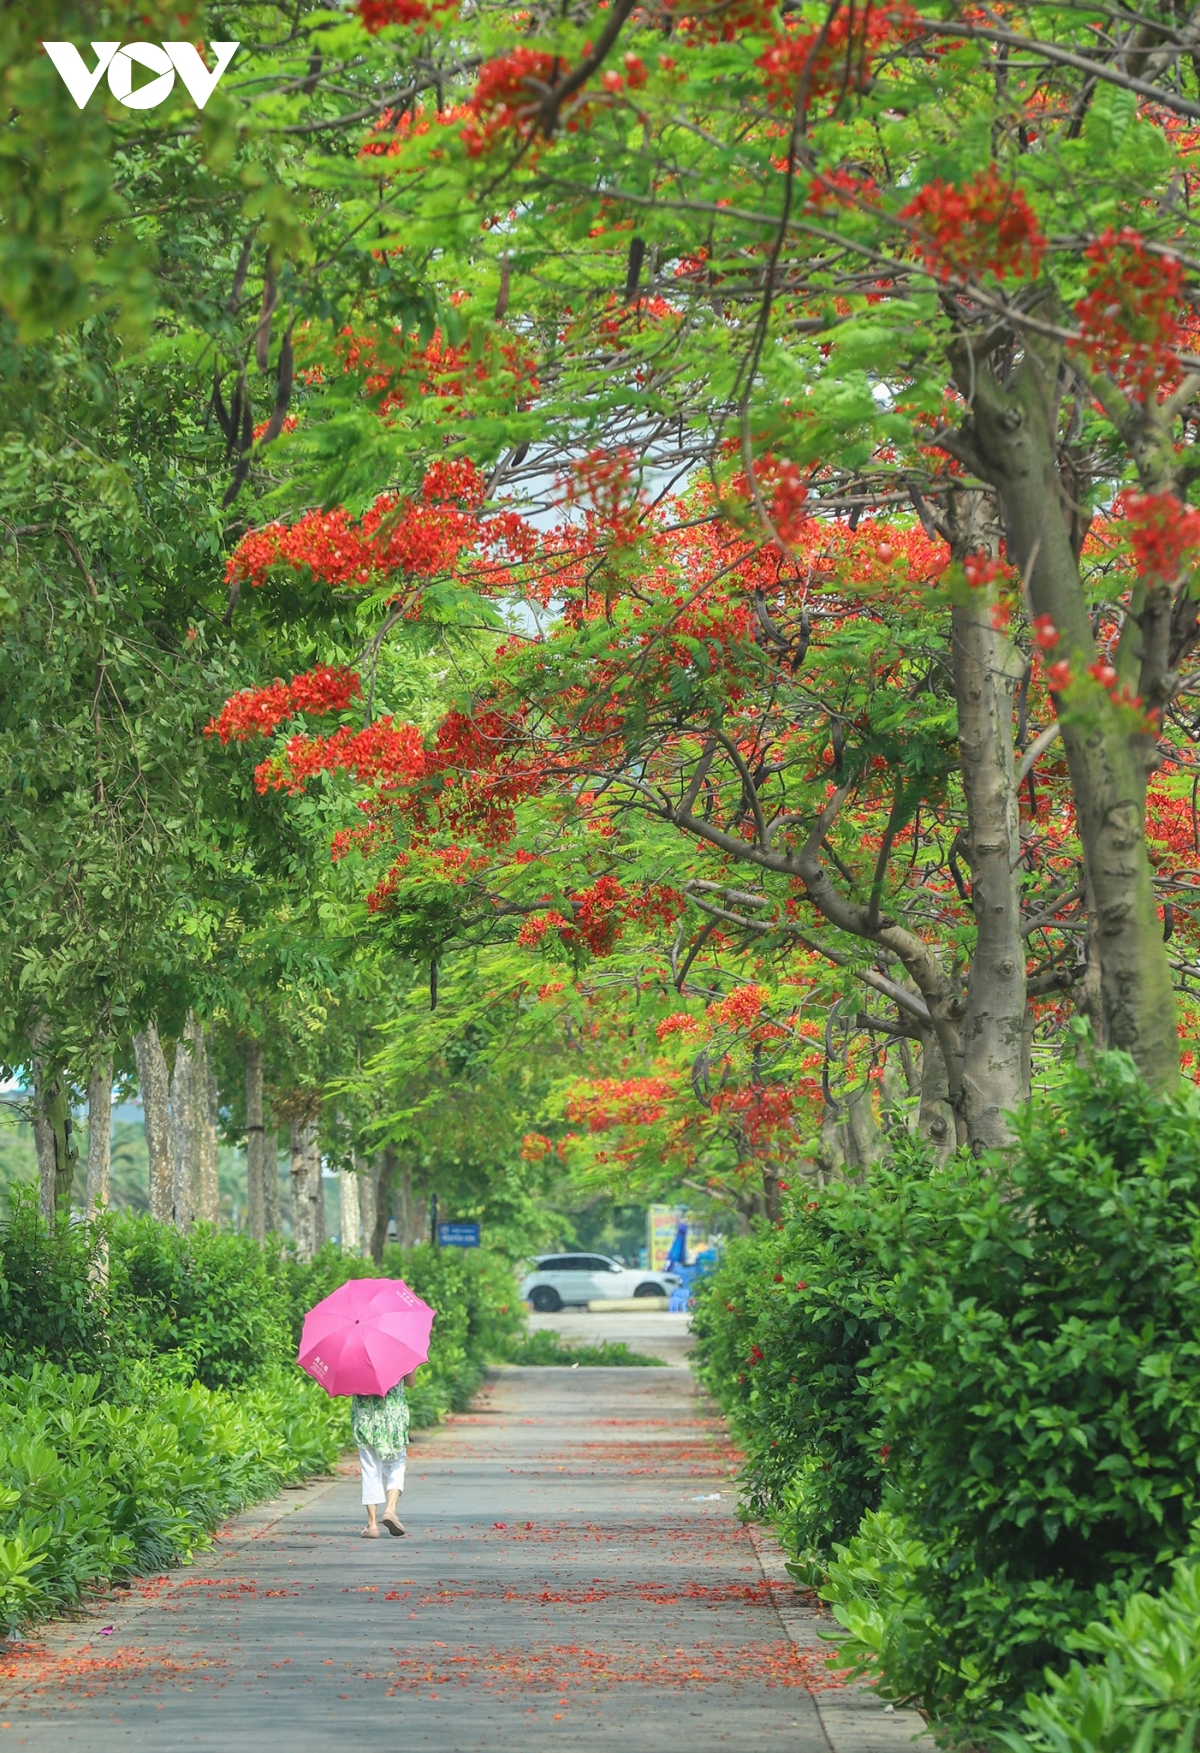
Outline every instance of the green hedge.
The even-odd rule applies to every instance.
[[[306,1267],[242,1237],[200,1228],[185,1236],[144,1216],[119,1215],[93,1227],[61,1220],[48,1228],[30,1199],[19,1195],[0,1233],[0,1613],[11,1628],[65,1608],[98,1583],[185,1560],[226,1516],[291,1481],[328,1469],[351,1442],[348,1400],[332,1399],[294,1365],[305,1310],[349,1277],[376,1275],[374,1266],[328,1248]],[[382,1273],[404,1279],[437,1309],[429,1356],[411,1393],[414,1427],[428,1426],[468,1402],[489,1357],[503,1355],[524,1319],[511,1267],[481,1252],[425,1248],[386,1251]]]
[[[1076,1636],[1141,1591],[1167,1588],[1174,1563],[1200,1547],[1200,1097],[1152,1098],[1126,1058],[1103,1054],[1025,1116],[1017,1146],[1004,1156],[937,1169],[915,1156],[874,1173],[866,1186],[841,1185],[795,1206],[783,1226],[734,1246],[699,1301],[700,1365],[747,1454],[746,1485],[753,1508],[776,1519],[800,1575],[820,1581],[851,1636],[846,1653],[878,1673],[889,1696],[915,1700],[952,1729],[1010,1724],[1023,1695],[1069,1664]]]
[[[38,1363],[3,1384],[3,1433],[0,1437],[0,1611],[8,1627],[22,1626],[74,1604],[87,1588],[186,1560],[223,1518],[290,1481],[331,1468],[346,1442],[345,1410],[299,1372],[273,1368],[235,1393],[182,1383],[147,1365],[131,1367],[119,1399],[103,1397],[101,1377]]]

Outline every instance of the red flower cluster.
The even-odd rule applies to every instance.
[[[457,0],[358,0],[358,12],[365,29],[372,34],[376,34],[388,26],[395,24],[413,24],[422,25],[431,22],[436,13],[457,5]]]
[[[675,1093],[673,1081],[661,1075],[624,1080],[610,1079],[595,1080],[572,1097],[567,1103],[567,1119],[571,1124],[585,1123],[591,1133],[619,1126],[644,1126],[653,1124],[663,1117],[667,1104]]]
[[[711,1022],[742,1028],[750,1027],[756,1022],[768,997],[767,989],[754,983],[737,988],[724,999],[711,1007],[708,1014]]]
[[[1034,638],[1040,649],[1045,654],[1057,646],[1061,636],[1057,627],[1049,614],[1034,616],[1031,624]]]
[[[884,46],[909,40],[922,25],[912,6],[902,2],[877,9],[869,3],[861,11],[850,5],[835,18],[822,42],[820,31],[807,31],[791,26],[778,33],[769,48],[754,63],[763,71],[768,99],[789,110],[795,105],[800,82],[807,72],[809,99],[864,90],[872,76],[873,57]]]
[[[611,953],[620,937],[622,924],[633,921],[673,923],[682,909],[683,901],[676,891],[655,884],[634,895],[614,877],[602,876],[591,886],[581,890],[571,897],[571,919],[554,910],[527,918],[517,940],[523,947],[534,947],[551,931],[555,931],[566,946],[585,945],[593,956],[602,957]]]
[[[450,345],[438,329],[422,347],[415,336],[395,335],[381,339],[359,335],[348,329],[339,337],[346,371],[361,373],[367,394],[375,398],[380,415],[407,404],[417,396],[438,398],[450,410],[456,410],[471,387],[477,395],[488,385],[494,401],[509,408],[524,406],[539,388],[533,355],[524,344],[511,339],[473,359],[467,345]],[[384,151],[382,144],[373,150]]]
[[[935,178],[901,212],[899,217],[913,222],[917,232],[916,247],[924,262],[945,281],[956,275],[980,278],[987,273],[999,278],[1035,278],[1046,246],[1035,215],[1022,191],[1003,178],[994,163],[959,187]]]
[[[279,679],[268,687],[240,692],[227,700],[220,713],[205,726],[205,735],[216,735],[221,742],[243,741],[252,736],[270,734],[279,724],[301,712],[316,715],[343,710],[361,694],[360,677],[353,671],[321,666],[299,675],[288,684]]]
[[[983,553],[974,553],[966,556],[963,562],[963,570],[966,583],[971,590],[986,589],[999,578],[1007,577],[1009,569],[1004,561],[992,558]]]
[[[544,1135],[532,1131],[523,1137],[520,1155],[523,1160],[531,1162],[542,1160],[553,1148],[552,1141]]]
[[[1179,316],[1183,287],[1183,267],[1176,259],[1152,254],[1138,233],[1128,228],[1118,231],[1108,228],[1084,254],[1090,265],[1087,294],[1075,305],[1082,351],[1094,369],[1106,371],[1120,386],[1146,401],[1159,389],[1168,392],[1180,379],[1180,368],[1174,356],[1183,339]]]
[[[788,459],[767,452],[755,466],[756,485],[766,505],[772,525],[782,542],[795,543],[802,537],[812,521],[805,511],[808,493],[799,467]],[[742,482],[748,493],[748,484],[742,476]]]
[[[1196,552],[1200,547],[1200,511],[1184,505],[1171,493],[1140,495],[1128,491],[1119,496],[1117,508],[1127,519],[1129,538],[1139,576],[1151,583],[1174,584],[1185,570],[1190,571],[1194,565]]]
[[[770,28],[776,13],[776,0],[717,0],[716,4],[704,5],[702,11],[690,11],[696,0],[665,0],[665,11],[678,17],[681,32],[695,40],[708,43],[731,42],[740,34],[765,34]]]
[[[700,1026],[698,1020],[687,1012],[675,1012],[660,1021],[656,1027],[656,1037],[660,1042],[675,1033],[696,1033]]]
[[[330,585],[368,585],[378,578],[396,574],[425,578],[452,570],[465,552],[485,548],[511,562],[528,557],[536,541],[532,531],[516,513],[499,513],[485,518],[476,510],[465,510],[450,501],[464,499],[477,506],[482,497],[483,481],[475,465],[460,457],[431,465],[419,499],[399,500],[385,494],[357,524],[343,508],[307,513],[291,526],[276,522],[244,536],[227,563],[227,578],[261,586],[273,567],[308,568],[316,579]]]
[[[460,132],[470,157],[478,157],[485,153],[503,130],[512,129],[522,138],[528,135],[545,94],[555,82],[560,69],[559,58],[545,51],[522,47],[483,65],[469,107],[473,117]]]
[[[482,505],[487,483],[482,472],[467,456],[435,461],[428,467],[422,485],[422,497],[429,502],[440,503],[457,501],[468,507],[477,508]]]
[[[255,770],[255,788],[261,793],[276,789],[298,794],[310,778],[321,772],[347,772],[359,782],[413,783],[425,773],[427,763],[419,731],[412,725],[396,726],[392,717],[386,715],[358,732],[344,725],[327,738],[312,739],[297,735],[289,739],[281,755],[263,762]]]

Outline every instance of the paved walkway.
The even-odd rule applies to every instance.
[[[409,1539],[362,1540],[356,1476],[316,1485],[238,1520],[195,1567],[111,1596],[83,1621],[59,1628],[40,1648],[9,1654],[0,1665],[0,1747],[105,1753],[118,1749],[388,1753],[522,1753],[599,1750],[766,1748],[805,1753],[875,1753],[908,1745],[898,1719],[871,1712],[872,1735],[830,1739],[810,1687],[829,1684],[819,1651],[789,1640],[775,1602],[794,1612],[795,1591],[761,1568],[748,1532],[735,1520],[729,1448],[718,1423],[704,1413],[688,1369],[529,1369],[500,1370],[473,1411],[413,1445],[403,1511]]]

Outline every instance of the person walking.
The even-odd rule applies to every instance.
[[[380,1538],[380,1521],[392,1537],[405,1536],[406,1530],[398,1515],[398,1502],[404,1486],[407,1442],[410,1416],[406,1390],[415,1381],[415,1368],[384,1395],[356,1394],[352,1396],[351,1423],[358,1450],[362,1481],[362,1499],[367,1519],[362,1533],[364,1538]],[[377,1514],[383,1504],[383,1515]]]

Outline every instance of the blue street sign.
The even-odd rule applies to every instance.
[[[480,1225],[476,1222],[440,1222],[437,1226],[438,1245],[469,1248],[480,1246]]]

